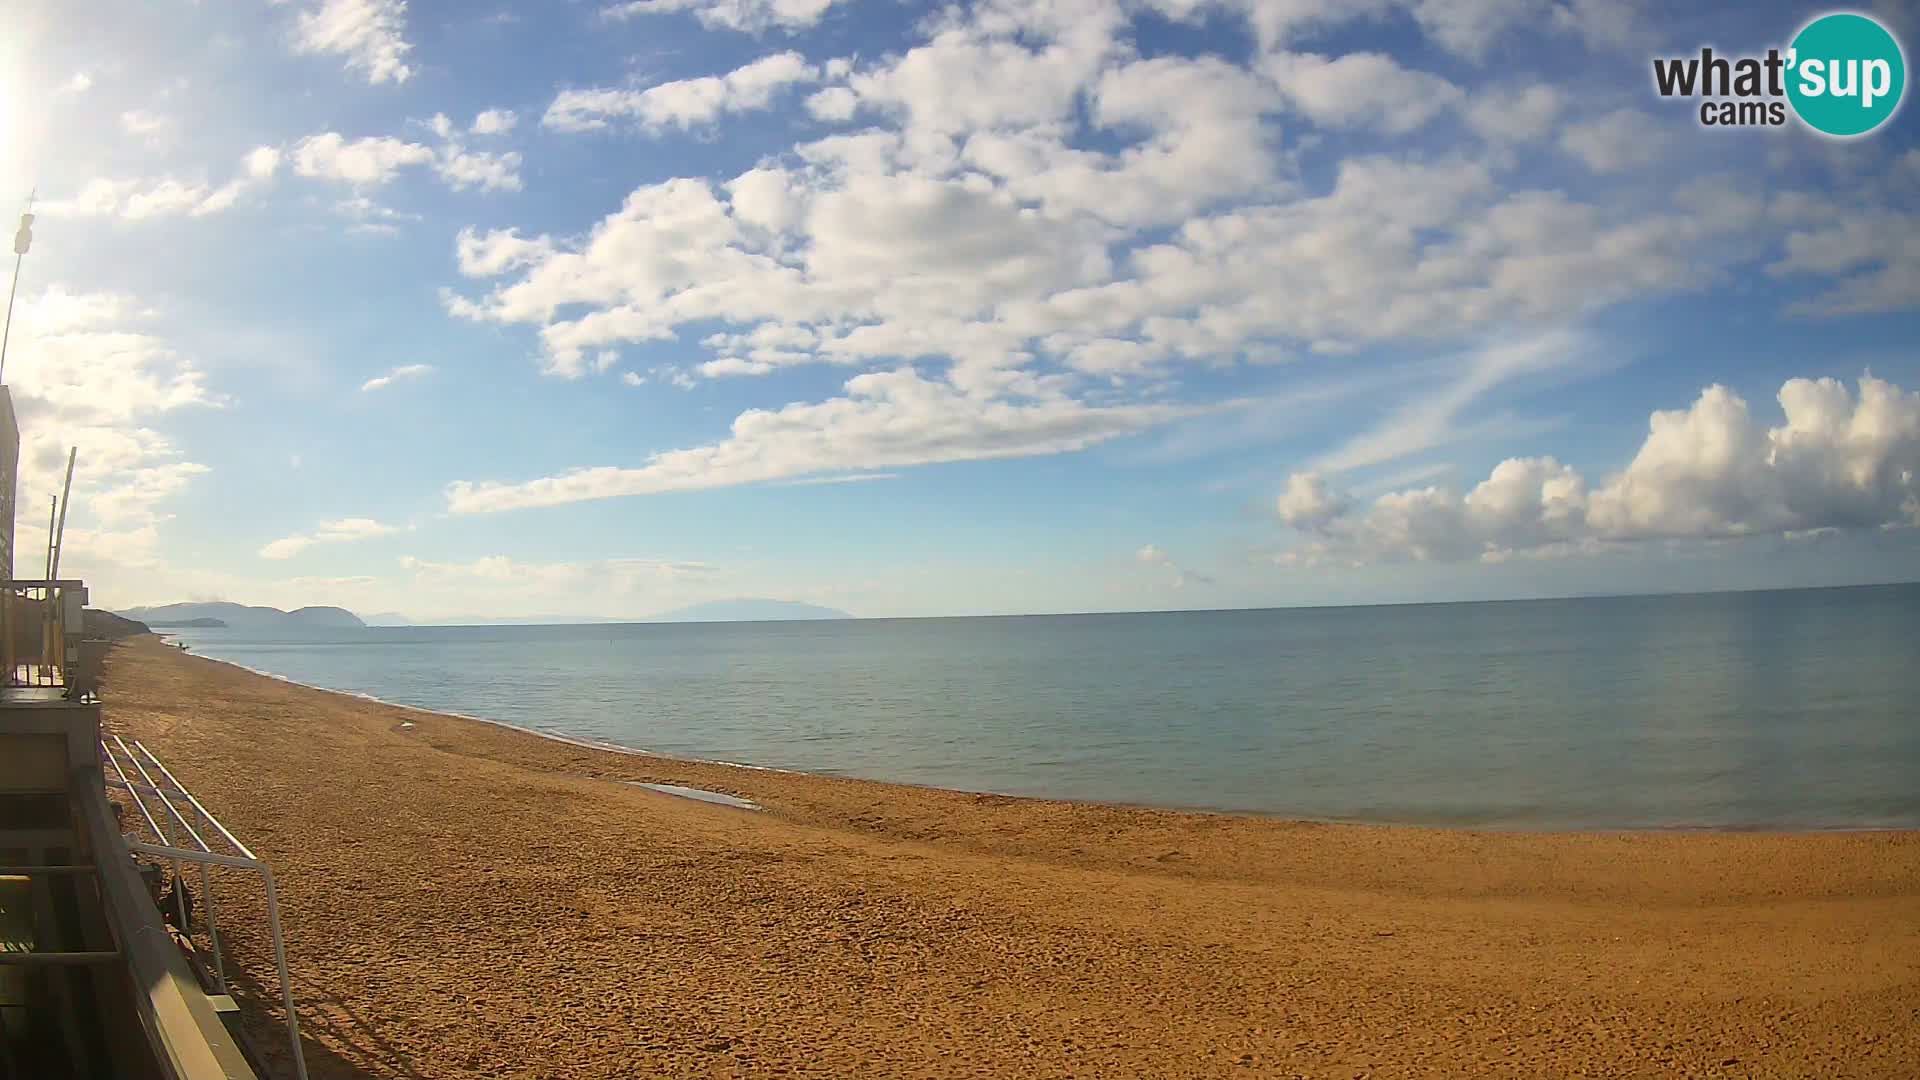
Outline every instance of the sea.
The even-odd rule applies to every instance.
[[[196,653],[316,686],[659,754],[1002,794],[1266,814],[1291,818],[1525,829],[1703,828],[1855,829],[1920,827],[1920,584],[1833,589],[1302,609],[745,623],[367,628],[276,636],[220,628],[169,631]]]

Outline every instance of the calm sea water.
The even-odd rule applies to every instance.
[[[1920,585],[1754,593],[1329,609],[790,623],[368,629],[273,641],[231,630],[179,630],[194,651],[307,683],[675,755],[1002,793],[1258,812],[1315,818],[1521,827],[1920,827]]]

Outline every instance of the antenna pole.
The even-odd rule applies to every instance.
[[[52,551],[49,569],[49,581],[57,580],[61,553],[63,548],[64,524],[70,499],[70,493],[78,447],[71,447],[63,489],[59,502],[58,522],[52,534]]]

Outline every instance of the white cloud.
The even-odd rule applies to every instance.
[[[1324,127],[1375,127],[1389,134],[1404,134],[1422,126],[1443,111],[1459,105],[1466,97],[1460,89],[1441,77],[1404,68],[1387,55],[1376,53],[1351,53],[1332,58],[1308,53],[1281,53],[1267,57],[1262,68],[1300,112]]]
[[[1559,142],[1562,149],[1581,160],[1596,173],[1611,174],[1643,167],[1658,160],[1664,145],[1664,136],[1654,119],[1645,113],[1634,109],[1619,109],[1600,117],[1571,126],[1564,131]]]
[[[742,485],[814,475],[866,471],[930,463],[1019,457],[1072,452],[1145,429],[1191,411],[1156,405],[1094,406],[1056,394],[991,396],[968,394],[908,370],[862,374],[846,382],[846,396],[773,410],[749,410],[735,419],[728,438],[710,445],[657,453],[641,466],[589,468],[521,483],[455,483],[447,490],[449,509],[457,513],[480,513],[556,505],[594,499]]]
[[[329,544],[350,542],[390,535],[404,530],[399,526],[385,524],[369,518],[346,518],[323,522],[311,533],[290,535],[268,543],[258,551],[259,557],[271,560],[286,560],[317,544]]]
[[[513,229],[495,230],[482,234],[469,227],[461,230],[456,237],[456,256],[460,274],[469,277],[489,277],[498,276],[516,268],[542,262],[555,252],[551,240],[545,235],[525,240]]]
[[[349,232],[376,235],[394,235],[399,233],[402,224],[421,220],[420,215],[406,212],[382,204],[364,195],[358,195],[338,202],[334,205],[335,212],[354,223],[347,228]]]
[[[1783,256],[1766,268],[1775,276],[1815,276],[1839,279],[1823,293],[1790,305],[1790,313],[1828,317],[1902,310],[1913,307],[1920,296],[1920,245],[1913,241],[1920,233],[1920,214],[1870,206],[1847,206],[1835,201],[1807,209],[1797,228],[1786,237]]]
[[[455,190],[475,188],[485,191],[517,191],[523,188],[519,170],[523,157],[517,152],[497,153],[465,150],[458,147],[450,147],[443,150],[435,166],[436,173]]]
[[[1589,347],[1577,334],[1555,330],[1510,339],[1468,354],[1454,371],[1437,362],[1425,366],[1447,375],[1436,387],[1392,411],[1376,425],[1359,431],[1315,461],[1313,469],[1337,472],[1385,463],[1459,440],[1469,433],[1460,427],[1460,416],[1479,399],[1512,380],[1570,368],[1588,361]],[[1409,379],[1418,385],[1419,375],[1410,372]]]
[[[603,11],[607,18],[620,20],[650,15],[684,12],[693,14],[705,27],[755,33],[776,28],[791,32],[811,27],[820,21],[837,0],[629,0],[607,6]]]
[[[429,167],[452,190],[517,191],[523,186],[519,171],[523,159],[518,152],[473,151],[452,140],[451,122],[438,113],[435,119],[444,123],[427,125],[450,139],[437,148],[390,136],[374,136],[351,139],[335,131],[304,137],[291,150],[292,169],[299,176],[353,185],[362,188],[386,185],[408,168]]]
[[[218,405],[220,400],[206,389],[202,373],[160,338],[131,329],[154,316],[128,296],[103,293],[73,293],[56,284],[30,301],[23,299],[13,325],[13,347],[6,374],[18,407],[23,400],[40,402],[77,421],[100,425],[124,424],[145,415],[186,407]]]
[[[362,393],[384,388],[398,381],[421,378],[434,372],[434,365],[417,363],[396,367],[384,374],[368,380],[361,386]]]
[[[122,112],[119,118],[121,130],[128,135],[141,141],[151,148],[163,147],[172,142],[178,135],[178,121],[175,117],[143,109],[133,109]]]
[[[843,86],[835,86],[818,91],[807,98],[805,104],[806,109],[813,118],[827,122],[844,122],[850,120],[857,110],[859,98],[851,89]]]
[[[152,566],[166,504],[208,468],[187,458],[182,448],[147,424],[179,409],[219,407],[221,399],[207,388],[203,374],[162,338],[144,329],[158,315],[129,296],[105,293],[75,293],[57,285],[21,299],[13,324],[6,377],[23,434],[16,505],[38,511],[60,490],[69,446],[81,448],[74,480],[74,514],[69,517],[62,576],[90,576],[93,567],[108,561],[127,566]],[[44,549],[45,528],[34,528],[34,514],[21,514],[16,552]]]
[[[275,176],[283,159],[283,153],[278,148],[262,146],[250,151],[243,159],[243,170],[249,178],[258,181],[267,181]]]
[[[281,155],[274,148],[260,147],[243,156],[239,174],[217,188],[203,180],[183,180],[172,177],[145,179],[93,178],[71,197],[48,200],[37,205],[39,212],[52,216],[79,217],[116,217],[127,220],[141,220],[177,216],[205,216],[230,210],[248,191],[271,183]]]
[[[434,163],[436,156],[432,149],[424,145],[386,136],[350,140],[336,131],[305,137],[292,149],[292,169],[300,176],[342,182],[359,186],[375,186],[387,183],[403,168]]]
[[[1305,529],[1318,529],[1346,512],[1350,504],[1348,498],[1329,489],[1323,476],[1317,473],[1295,473],[1289,477],[1286,489],[1277,500],[1277,511],[1282,522],[1290,527]]]
[[[1543,138],[1552,131],[1564,103],[1559,90],[1548,84],[1535,84],[1520,88],[1482,87],[1476,89],[1466,110],[1466,122],[1482,137],[1495,142],[1524,142]]]
[[[723,115],[769,108],[777,92],[789,86],[817,81],[820,72],[797,52],[789,51],[764,57],[722,76],[709,76],[663,83],[643,90],[605,88],[561,91],[545,113],[541,124],[554,131],[579,132],[605,128],[612,120],[629,119],[652,131],[673,126],[684,129],[711,123]]]
[[[298,14],[295,51],[304,54],[324,54],[344,57],[348,69],[362,72],[370,84],[406,82],[414,72],[404,59],[413,46],[405,40],[406,0],[322,0]]]
[[[501,135],[511,132],[517,124],[518,116],[514,111],[499,109],[488,109],[477,114],[469,129],[470,134],[478,136],[490,136]]]
[[[1768,428],[1752,415],[1745,401],[1723,386],[1710,386],[1688,409],[1655,412],[1645,441],[1626,467],[1596,485],[1552,457],[1508,459],[1464,496],[1441,486],[1390,492],[1363,506],[1330,502],[1322,478],[1311,474],[1293,476],[1279,506],[1283,522],[1305,533],[1310,541],[1282,556],[1290,561],[1395,559],[1496,561],[1516,554],[1565,553],[1650,540],[1785,536],[1815,531],[1920,526],[1920,395],[1868,375],[1859,380],[1857,394],[1835,379],[1790,379],[1777,394],[1784,422]]]
[[[1136,562],[1149,567],[1161,568],[1171,573],[1165,584],[1177,590],[1193,583],[1212,585],[1217,583],[1212,577],[1186,569],[1177,562],[1165,551],[1155,544],[1147,544],[1136,551],[1134,557]]]
[[[703,363],[698,366],[699,373],[709,378],[732,376],[751,376],[767,374],[775,369],[775,365],[769,362],[735,357],[724,357]]]

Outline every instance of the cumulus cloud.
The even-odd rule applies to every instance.
[[[293,170],[300,176],[341,182],[361,186],[376,186],[390,182],[402,168],[430,164],[436,159],[433,150],[425,145],[387,136],[367,137],[351,140],[336,131],[305,137],[294,146],[291,156]]]
[[[523,159],[518,152],[474,151],[451,139],[437,148],[391,136],[373,136],[350,139],[339,132],[326,132],[302,138],[291,150],[292,169],[297,175],[365,188],[386,185],[408,168],[428,167],[453,190],[514,191],[522,187],[519,169]],[[452,133],[450,124],[428,126]]]
[[[1846,292],[1819,300],[1823,312],[1898,307],[1911,262],[1895,244],[1843,261],[1816,235],[1839,222],[1772,214],[1770,192],[1720,183],[1625,186],[1578,174],[1548,190],[1514,183],[1521,142],[1563,148],[1597,170],[1629,169],[1640,152],[1617,137],[1638,115],[1562,117],[1571,104],[1549,87],[1502,74],[1490,93],[1468,97],[1456,82],[1379,53],[1333,53],[1317,31],[1352,18],[1398,19],[1459,56],[1478,58],[1513,33],[1621,38],[1629,21],[1606,22],[1582,0],[1471,4],[1394,0],[1340,6],[1167,0],[1154,6],[1173,19],[1245,18],[1256,39],[1247,53],[1141,56],[1131,25],[1140,8],[1104,0],[1055,4],[991,3],[944,10],[916,24],[910,46],[874,57],[815,62],[784,52],[725,75],[643,87],[573,89],[557,96],[542,123],[557,130],[691,128],[776,101],[777,92],[805,83],[812,118],[860,125],[805,133],[732,178],[684,177],[636,185],[616,208],[554,230],[465,228],[454,243],[462,283],[440,294],[453,317],[530,330],[547,375],[584,379],[603,372],[677,386],[825,364],[886,374],[907,365],[967,398],[996,399],[1010,379],[1047,380],[1066,400],[1127,408],[1157,400],[1190,370],[1304,358],[1321,363],[1391,347],[1443,358],[1497,328],[1520,336],[1638,298],[1701,288],[1777,257],[1772,245],[1790,228],[1807,234],[1776,274],[1858,277]],[[1462,375],[1328,454],[1320,469],[1354,468],[1513,426],[1468,416],[1469,407],[1534,369],[1494,367]],[[692,338],[703,352],[642,373],[600,368],[605,350]],[[1460,124],[1481,136],[1465,143],[1421,139],[1428,128]],[[1398,135],[1420,137],[1416,151],[1378,147]],[[1853,228],[1846,243],[1865,244],[1869,228]]]
[[[381,389],[400,381],[422,378],[434,372],[434,365],[417,363],[396,367],[384,374],[368,380],[361,386],[362,393]]]
[[[1324,476],[1296,473],[1279,503],[1280,519],[1308,539],[1282,557],[1290,561],[1336,560],[1365,562],[1389,559],[1497,561],[1518,554],[1560,553],[1649,540],[1720,539],[1920,525],[1920,395],[1867,374],[1853,391],[1837,379],[1789,379],[1776,395],[1784,421],[1771,427],[1755,417],[1745,401],[1723,385],[1710,386],[1686,409],[1654,412],[1643,444],[1626,467],[1595,484],[1553,457],[1508,459],[1465,495],[1440,486],[1390,492],[1366,504],[1328,494]]]
[[[235,206],[246,193],[271,182],[279,164],[279,152],[271,147],[260,147],[243,156],[239,173],[218,187],[204,180],[184,180],[172,177],[119,179],[95,177],[70,196],[52,199],[36,204],[39,212],[53,217],[116,218],[133,221],[183,216],[198,217],[221,213]]]
[[[268,543],[258,551],[259,557],[271,560],[284,560],[289,559],[315,545],[344,543],[390,535],[403,531],[403,527],[382,523],[373,519],[361,517],[339,519],[322,522],[313,532],[286,536]]]
[[[483,191],[519,191],[523,185],[519,172],[522,156],[517,152],[499,153],[467,150],[459,147],[449,147],[441,153],[435,164],[436,173],[454,190],[477,188]]]
[[[1664,142],[1663,131],[1651,116],[1635,109],[1621,109],[1568,127],[1559,139],[1562,149],[1579,159],[1596,173],[1611,174],[1643,167],[1657,160],[1661,154]]]
[[[1191,411],[1165,405],[1095,406],[1029,386],[1030,396],[969,394],[906,369],[858,375],[846,383],[846,395],[816,403],[791,404],[777,410],[749,410],[736,418],[728,437],[714,444],[658,453],[636,467],[602,466],[519,483],[457,482],[447,489],[448,508],[457,513],[478,513],[557,505],[595,499],[732,486],[822,474],[857,472],[942,462],[1019,457],[1072,452],[1143,430]]]
[[[1564,103],[1561,93],[1551,85],[1535,84],[1521,88],[1483,87],[1476,90],[1465,112],[1467,124],[1482,137],[1494,142],[1523,142],[1541,139],[1553,130]]]
[[[604,7],[603,12],[608,19],[623,20],[644,16],[684,12],[692,14],[706,27],[756,33],[776,28],[791,32],[811,27],[820,21],[837,0],[629,0]]]
[[[673,126],[684,129],[715,122],[721,115],[767,109],[778,92],[787,87],[817,81],[820,71],[797,52],[789,51],[764,57],[726,74],[667,82],[642,90],[605,88],[565,90],[553,100],[541,123],[552,131],[581,132],[606,128],[614,120],[630,120],[651,131]]]
[[[469,133],[478,136],[491,136],[507,134],[514,129],[518,121],[518,116],[513,110],[489,109],[478,113],[469,128]]]
[[[1335,127],[1374,127],[1391,134],[1404,134],[1426,124],[1443,111],[1461,104],[1466,94],[1442,77],[1404,68],[1386,55],[1375,53],[1350,53],[1334,58],[1307,53],[1281,53],[1268,57],[1263,67],[1296,108],[1321,125]]]
[[[150,328],[160,314],[130,296],[100,292],[77,292],[55,285],[36,295],[23,295],[15,313],[6,376],[23,434],[18,482],[18,506],[40,508],[60,489],[69,446],[81,448],[74,480],[74,515],[69,518],[64,560],[79,576],[104,563],[141,568],[155,563],[160,524],[167,520],[166,504],[207,471],[170,438],[149,427],[156,419],[180,410],[220,407],[224,401],[207,387],[203,373]],[[21,515],[16,551],[44,548],[44,528],[36,528],[33,515]]]
[[[407,0],[320,0],[298,13],[295,52],[306,54],[336,55],[343,58],[349,70],[361,72],[370,84],[405,83],[414,72],[405,59],[412,46],[405,38]]]
[[[1330,490],[1324,477],[1318,473],[1295,473],[1289,477],[1286,488],[1277,501],[1277,511],[1281,521],[1290,527],[1317,532],[1330,522],[1346,513],[1352,501],[1345,496]]]

